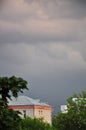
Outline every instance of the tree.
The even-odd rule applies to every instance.
[[[61,130],[86,130],[86,91],[84,91],[80,94],[75,94],[71,97],[67,99],[68,104],[67,107],[67,112],[63,113],[61,112],[57,115],[53,117],[53,126],[58,130],[58,129]]]
[[[19,130],[19,124],[21,120],[18,114],[20,113],[18,111],[14,111],[14,110],[8,108],[8,98],[11,99],[11,96],[17,97],[19,92],[22,92],[23,94],[23,89],[28,89],[27,86],[27,81],[26,81],[23,79],[19,77],[20,78],[13,76],[11,77],[0,77],[0,130],[6,129],[7,130]]]
[[[53,127],[49,124],[45,122],[43,122],[43,120],[38,118],[34,118],[34,119],[28,117],[28,118],[23,119],[21,122],[21,130],[54,130]]]

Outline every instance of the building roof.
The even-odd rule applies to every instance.
[[[12,97],[10,101],[8,98],[8,105],[11,106],[25,105],[33,105],[46,106],[51,106],[46,103],[42,102],[38,99],[33,99],[29,97],[25,96],[18,96],[17,98],[13,97]]]

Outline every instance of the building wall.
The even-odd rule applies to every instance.
[[[19,115],[23,118],[26,117],[36,118],[34,117],[39,118],[43,118],[43,122],[44,121],[51,124],[51,119],[52,107],[44,106],[9,106],[9,108],[13,109],[17,111],[17,110],[21,112],[23,114]]]
[[[67,111],[67,105],[61,105],[61,111],[62,113],[66,113]]]
[[[24,118],[25,117],[29,117],[34,118],[34,110],[33,106],[10,106],[8,107],[17,111],[20,111],[21,112],[20,117]]]
[[[34,111],[33,109],[18,109],[18,111],[19,111],[23,114],[19,115],[23,118],[28,117],[34,118],[33,110]]]
[[[52,120],[51,122],[51,118],[52,108],[51,107],[41,106],[35,106],[34,111],[34,117],[41,118],[43,118],[43,122],[44,121],[51,124]]]

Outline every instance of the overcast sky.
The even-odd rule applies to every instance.
[[[14,75],[18,77],[21,77],[28,81],[29,92],[24,93],[32,98],[37,98],[49,103],[50,105],[54,106],[55,112],[59,109],[61,104],[65,104],[67,98],[71,96],[75,93],[79,93],[82,91],[86,90],[86,0],[0,0],[0,76],[10,76]]]

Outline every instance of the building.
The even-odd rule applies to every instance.
[[[20,111],[22,113],[21,116],[23,118],[27,117],[36,118],[34,117],[39,118],[43,118],[43,122],[44,121],[51,124],[52,109],[52,107],[46,103],[40,102],[41,101],[37,99],[33,99],[26,96],[19,96],[16,98],[12,97],[11,99],[13,100],[8,100],[8,102],[9,108]]]
[[[62,113],[66,113],[67,111],[67,105],[61,105],[61,111]]]
[[[78,110],[80,106],[82,103],[84,105],[85,104],[86,106],[86,98],[82,97],[84,98],[72,98],[72,102],[73,102],[78,106]],[[67,113],[68,111],[68,105],[61,105],[61,112],[63,113]]]

